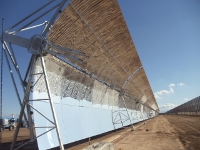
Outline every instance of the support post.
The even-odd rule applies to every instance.
[[[22,106],[22,103],[20,98],[19,93],[17,89],[16,83],[14,79],[13,73],[11,69],[10,63],[9,62],[8,57],[5,50],[4,49],[4,53],[6,60],[10,73],[11,77],[14,87],[18,100],[20,106]],[[24,115],[24,119],[27,120],[27,118],[25,114]]]
[[[55,110],[53,102],[51,95],[51,93],[48,81],[48,77],[46,71],[46,69],[43,56],[42,55],[41,53],[41,58],[40,56],[41,60],[42,68],[44,75],[45,82],[47,90],[47,93],[48,95],[51,108],[54,121],[54,124],[56,128],[57,136],[60,147],[60,150],[64,150],[64,148],[62,142],[60,133],[57,119]]]
[[[133,132],[134,128],[134,127],[128,112],[127,106],[125,100],[123,96],[120,97],[123,99],[126,110],[128,118],[130,122],[132,129]]]
[[[14,150],[16,142],[20,127],[22,121],[22,117],[24,113],[24,110],[29,98],[29,96],[32,80],[32,76],[30,76],[26,90],[24,97],[24,98],[21,109],[18,122],[15,132],[14,136],[13,137],[12,145],[11,146],[11,150]],[[31,72],[31,74],[34,70],[34,68],[36,60],[36,56],[34,56],[34,62],[32,63]]]
[[[20,106],[22,106],[22,104],[19,94],[16,84],[13,74],[8,58],[6,51],[4,49],[4,54],[7,62],[8,68],[9,68],[11,77],[15,90]],[[28,120],[26,115],[25,113],[23,114],[25,121],[28,121],[28,125],[30,133],[30,139],[33,139],[34,137],[33,129],[32,126],[33,128],[32,122],[32,118],[30,112],[30,106],[28,105],[26,106],[27,110]],[[13,59],[15,58],[13,54],[13,57],[12,54],[10,52],[8,47],[4,41],[3,45],[4,43],[4,46],[6,49],[10,57],[17,72],[20,80],[21,82],[22,88],[25,94],[25,88],[24,88],[22,79],[18,68],[17,69],[16,60]],[[32,142],[34,141],[32,140],[31,140]]]

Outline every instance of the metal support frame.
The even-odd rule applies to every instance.
[[[125,100],[124,99],[123,95],[125,94],[124,92],[124,88],[125,88],[127,84],[130,80],[137,72],[143,68],[143,66],[140,67],[133,72],[127,79],[124,83],[122,87],[120,92],[119,93],[119,98],[120,96],[119,100],[122,99],[123,99],[125,108],[126,113],[127,111],[127,117],[126,115],[127,119],[125,120],[126,121],[122,120],[121,115],[123,113],[119,112],[123,110],[118,109],[118,113],[117,113],[115,117],[114,114],[115,112],[116,114],[116,111],[112,111],[113,123],[114,128],[115,128],[115,124],[119,124],[119,120],[121,123],[123,127],[123,122],[128,121],[126,120],[130,120],[130,125],[131,123],[132,130],[134,130],[133,121],[132,123],[131,118],[132,116],[132,120],[134,118],[133,113],[134,108],[133,108],[131,113],[131,117],[130,116],[128,112],[128,111]],[[140,97],[149,87],[146,88],[142,91],[141,92],[139,96]],[[141,115],[144,121],[144,116],[142,112],[141,113],[141,109],[140,111]],[[118,115],[120,119],[118,120],[116,120],[116,119]],[[136,117],[138,117],[138,114],[136,114]],[[137,111],[136,113],[138,113]]]
[[[5,49],[4,52],[4,56],[5,54],[7,64],[10,71],[11,78],[13,83],[14,87],[19,103],[19,104],[22,108],[22,104],[19,92],[17,88],[17,87],[14,76],[13,77],[13,72],[10,65],[7,54],[8,53],[12,62],[17,73],[21,83],[22,88],[25,94],[25,89],[23,81],[20,73],[19,68],[17,64],[17,61],[16,60],[11,46],[10,45],[11,51],[10,50],[6,43],[7,42],[3,42],[3,45]],[[23,114],[25,120],[28,124],[28,127],[32,128],[32,118],[30,113],[31,111],[30,106],[26,106],[28,118],[27,117],[25,113],[24,112],[24,116]],[[30,139],[33,139],[34,137],[34,135],[33,130],[29,130],[30,132]]]
[[[140,67],[133,72],[127,79],[124,83],[122,87],[123,90],[129,81],[135,74],[136,73],[141,69],[144,67],[142,66]]]
[[[40,59],[41,57],[42,68],[44,75],[45,82],[46,86],[49,99],[49,100],[51,107],[53,117],[54,121],[54,123],[56,130],[58,138],[58,140],[60,145],[60,149],[64,150],[63,143],[62,145],[61,135],[60,135],[58,123],[55,111],[54,105],[52,100],[51,93],[50,89],[47,75],[46,70],[46,69],[43,56],[41,55]]]
[[[13,74],[13,72],[10,65],[7,54],[5,48],[4,51],[4,55],[6,59],[6,60],[9,70],[11,77],[14,87],[18,100],[20,106],[22,106],[22,104],[19,92],[18,91],[17,87]],[[27,120],[27,118],[25,114],[24,115],[25,120]]]
[[[133,104],[132,113],[131,111],[131,116],[133,120],[136,119],[140,120],[138,119],[140,119],[142,114],[141,109],[140,111],[139,109],[140,113],[138,116],[138,111],[137,110],[139,105],[141,105],[141,103],[137,102],[135,106]],[[135,109],[136,112],[135,113],[133,112]],[[143,119],[144,121],[144,116]],[[139,116],[140,114],[140,118]]]
[[[8,32],[9,31],[23,22],[27,19],[29,18],[44,8],[54,1],[55,0],[50,0],[50,1],[38,9],[36,10],[35,11],[24,18],[17,23],[15,24],[11,27],[4,32]]]
[[[4,48],[3,50],[3,45],[2,43],[1,52],[1,70],[0,85],[0,117],[2,120],[2,111],[3,113],[2,107],[3,99],[3,95],[1,94],[3,94],[2,90],[3,91],[2,89],[3,85],[3,57],[4,53],[3,55]],[[0,148],[3,149],[2,144],[1,145],[2,141],[2,132],[0,132]],[[4,24],[4,20],[2,17],[2,38],[3,36]]]
[[[127,114],[129,120],[132,127],[132,130],[134,130],[134,127],[129,114],[128,111],[127,106],[125,100],[123,96],[120,97],[123,99],[124,104]]]
[[[124,126],[124,122],[128,121],[129,120],[131,125],[131,129],[134,130],[133,122],[132,121],[130,116],[128,112],[127,106],[124,98],[123,95],[119,95],[118,97],[118,101],[124,100],[123,101],[125,110],[124,108],[124,110],[120,110],[119,106],[118,105],[118,110],[112,110],[112,121],[114,128],[115,129],[116,129],[115,125],[117,124],[121,124],[123,128]],[[121,112],[124,111],[127,113],[126,115]],[[122,119],[122,116],[126,117],[124,118],[126,119]]]
[[[13,137],[13,141],[11,146],[11,150],[13,150],[15,148],[15,144],[17,139],[18,134],[22,120],[22,117],[24,113],[24,110],[27,105],[27,103],[29,99],[30,89],[31,91],[32,76],[29,78],[28,84],[24,95],[24,98],[20,113],[18,122],[15,133]],[[31,72],[33,72],[33,65],[35,65],[35,62],[33,62],[32,61]],[[36,61],[36,55],[34,60],[35,61]],[[30,142],[32,140],[31,138]]]
[[[22,79],[16,59],[11,44],[13,44],[27,48],[30,52],[30,46],[33,42],[33,38],[29,39],[15,35],[19,32],[39,27],[44,25],[45,26],[41,34],[43,38],[48,33],[50,28],[53,24],[59,13],[62,12],[62,8],[65,4],[67,0],[63,0],[52,7],[46,11],[30,21],[18,29],[14,31],[9,31],[18,26],[22,23],[28,19],[53,2],[55,0],[51,0],[46,4],[41,7],[11,27],[5,31],[2,31],[2,35],[0,38],[2,41],[2,47],[4,48],[4,52],[10,73],[11,77],[14,87],[21,109],[19,118],[15,133],[13,137],[13,141],[11,146],[11,150],[20,148],[26,144],[54,129],[56,130],[58,140],[61,150],[65,150],[64,149],[59,129],[59,127],[52,98],[51,97],[51,93],[46,72],[46,68],[44,62],[43,53],[50,53],[56,55],[60,54],[51,51],[52,46],[56,47],[48,41],[42,42],[46,45],[40,45],[37,50],[38,50],[37,54],[31,53],[33,54],[28,67],[24,80]],[[36,61],[37,61],[41,58],[42,71],[40,74],[44,77],[45,85],[47,90],[48,98],[53,117],[53,121],[49,119],[32,106],[30,102],[35,100],[30,100],[29,96],[32,89],[36,84],[33,79],[38,75],[34,74],[35,70]],[[28,119],[28,126],[30,133],[30,141],[16,148],[15,145],[22,120],[23,115],[26,121]],[[54,125],[51,127],[47,126],[37,127],[32,126],[32,120],[30,112],[31,112],[31,109],[43,116],[46,119],[50,121]],[[24,95],[23,102],[21,101],[20,96],[11,68],[9,59],[9,57],[17,73],[23,89]],[[54,14],[49,23],[46,21],[43,23],[37,25],[29,26],[37,20],[45,15],[51,11],[56,8],[57,9]],[[50,130],[36,137],[34,135],[34,128],[51,128]],[[73,53],[77,55],[85,56],[84,54],[74,50],[66,49],[57,46],[56,48]],[[75,60],[82,61],[74,57],[68,56]],[[26,107],[28,118],[24,112]],[[26,81],[28,76],[28,82]],[[41,78],[37,79],[41,81]]]
[[[63,144],[62,142],[60,133],[57,119],[53,102],[51,95],[50,87],[49,86],[47,74],[43,56],[42,57],[42,53],[40,57],[33,56],[35,57],[33,58],[30,70],[31,73],[30,74],[28,83],[24,98],[24,100],[22,105],[20,114],[18,123],[15,134],[13,138],[13,142],[11,148],[11,150],[12,150],[15,148],[15,144],[18,134],[21,122],[22,122],[22,116],[24,113],[25,106],[33,109],[38,113],[44,117],[46,119],[51,122],[54,126],[51,127],[52,129],[38,136],[38,137],[50,131],[54,129],[56,129],[57,136],[60,147],[61,150],[64,150]],[[37,84],[38,80],[42,80],[41,79],[40,77],[37,81],[33,82],[34,77],[38,75],[42,75],[44,78],[46,88],[48,96],[48,99],[41,99],[44,100],[48,100],[50,105],[53,118],[53,121],[49,119],[39,111],[30,104],[29,96],[30,94],[31,89]],[[39,58],[41,60],[42,70],[43,71],[39,73],[35,73],[35,64],[37,59],[39,62]],[[50,128],[49,126],[36,127],[30,126],[29,125],[29,130],[33,132],[34,128],[42,128],[47,127],[45,128]],[[33,137],[31,140],[24,144],[16,148],[17,149],[21,148],[23,146],[28,143],[37,138],[37,137]]]
[[[134,75],[136,73],[141,69],[143,68],[142,66],[140,67],[131,74],[124,83],[122,87],[120,93],[119,91],[119,96],[118,100],[119,102],[122,98],[123,99],[125,108],[126,113],[127,111],[127,116],[126,116],[122,113],[119,111],[123,111],[119,109],[119,105],[118,108],[118,110],[116,111],[117,110],[113,111],[112,109],[112,120],[114,128],[115,128],[115,124],[117,124],[121,123],[122,125],[123,126],[124,126],[123,123],[128,120],[130,120],[130,125],[131,123],[132,130],[134,130],[134,127],[128,112],[126,105],[126,103],[123,97],[124,93],[124,89],[127,84],[129,81]],[[126,120],[122,120],[121,114],[125,116],[126,118]],[[119,115],[119,119],[117,121],[116,119]],[[115,115],[114,115],[116,112],[118,113]]]
[[[150,86],[147,87],[142,91],[138,97],[140,99],[142,95],[142,94],[146,92],[146,90],[150,88]]]
[[[61,150],[65,150],[64,149],[61,138],[59,130],[59,128],[57,120],[54,105],[51,96],[51,94],[48,82],[48,78],[46,72],[46,68],[44,62],[44,60],[42,55],[42,53],[40,57],[38,57],[34,56],[34,58],[32,62],[30,71],[31,71],[27,87],[25,94],[23,103],[21,109],[19,118],[17,128],[16,126],[16,131],[14,135],[12,144],[11,149],[11,150],[20,148],[26,144],[37,138],[37,137],[35,137],[26,143],[16,148],[15,147],[15,145],[19,130],[21,122],[22,122],[22,116],[24,113],[25,106],[27,106],[27,105],[33,109],[41,115],[46,119],[51,122],[54,126],[50,127],[49,126],[35,127],[29,127],[30,131],[33,131],[34,128],[45,128],[43,127],[49,128],[53,128],[48,131],[38,136],[38,137],[52,130],[55,128],[57,133],[59,143],[60,147]],[[52,121],[46,117],[46,116],[41,113],[30,104],[29,98],[30,92],[33,87],[34,84],[35,86],[35,83],[33,83],[34,79],[33,81],[34,76],[37,76],[38,74],[35,74],[35,64],[38,59],[41,59],[42,68],[42,72],[40,73],[39,74],[42,74],[44,77],[46,87],[48,96],[48,99],[45,100],[49,100],[50,105],[53,117],[53,121]],[[38,79],[41,80],[41,78]]]

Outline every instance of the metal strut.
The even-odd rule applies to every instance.
[[[47,120],[53,124],[54,125],[50,127],[45,125],[43,126],[33,127],[30,129],[38,128],[42,128],[46,127],[47,128],[51,128],[51,129],[44,133],[43,133],[40,135],[38,137],[41,136],[54,129],[56,130],[58,141],[60,146],[60,150],[64,150],[64,149],[60,133],[57,119],[53,101],[52,99],[51,92],[49,85],[48,77],[46,71],[46,69],[43,56],[42,55],[44,54],[41,54],[39,58],[35,55],[33,56],[33,60],[31,66],[29,78],[27,88],[25,94],[25,95],[20,113],[19,120],[13,139],[11,150],[15,149],[16,150],[20,148],[26,144],[37,138],[37,137],[35,137],[26,143],[16,148],[15,147],[15,145],[17,138],[21,122],[22,122],[22,116],[24,112],[25,106],[27,106],[28,105]],[[35,81],[32,79],[35,79],[37,75],[42,75],[45,82],[46,89],[48,96],[49,97],[42,100],[49,101],[49,103],[51,108],[53,119],[53,120],[50,119],[41,113],[40,112],[40,111],[33,107],[30,103],[33,100],[29,100],[29,96],[32,89],[36,83],[34,82],[38,82],[38,80],[42,80],[42,78],[39,78],[39,79]],[[37,73],[35,72],[36,70],[35,65],[36,67],[36,61],[41,61],[42,72]]]
[[[2,89],[3,85],[2,87],[3,83],[3,43],[2,41],[2,45],[1,58],[1,82],[0,80],[1,84],[0,87],[1,85],[1,90],[0,93],[1,91],[0,96],[1,96],[0,99],[0,117],[2,120]],[[4,24],[4,20],[2,17],[2,39],[3,37],[3,32]],[[1,148],[2,150],[2,140],[1,142],[2,138],[2,132],[0,132],[0,142],[1,146],[0,144]]]
[[[32,77],[33,76],[30,76],[27,87],[25,93],[21,109],[18,122],[15,132],[14,136],[13,137],[13,141],[11,146],[11,150],[14,150],[15,146],[19,131],[21,123],[22,123],[22,117],[24,113],[24,110],[29,98],[29,94],[31,89]],[[34,69],[33,68],[35,64],[36,58],[36,57],[35,55],[34,63],[32,63],[31,70],[32,73]],[[18,149],[17,147],[16,149]]]
[[[2,27],[2,34],[0,40],[2,40],[1,75],[1,104],[2,102],[2,92],[3,60],[3,52],[4,52],[8,66],[15,90],[21,107],[19,118],[15,133],[13,137],[13,141],[11,146],[11,150],[18,149],[29,142],[31,142],[37,138],[50,131],[54,129],[56,130],[58,140],[61,150],[65,150],[64,149],[60,133],[53,102],[47,76],[46,69],[44,62],[43,54],[49,53],[53,55],[64,57],[81,62],[83,62],[74,55],[85,57],[85,54],[75,50],[73,50],[55,45],[46,40],[45,35],[49,32],[51,27],[60,13],[67,0],[63,0],[51,7],[46,11],[42,13],[37,17],[34,18],[30,21],[15,31],[10,31],[14,28],[16,28],[20,25],[25,21],[40,11],[47,6],[51,4],[55,0],[51,0],[46,4],[41,7],[11,27],[5,31],[3,31],[3,25]],[[38,110],[33,107],[30,103],[33,100],[29,100],[31,90],[38,82],[34,82],[38,74],[34,74],[35,70],[36,61],[41,61],[41,62],[42,73],[40,73],[43,78],[45,82],[44,82],[48,96],[48,99],[45,101],[49,101],[50,107],[52,112],[53,120],[49,119]],[[11,44],[14,44],[28,49],[29,52],[33,54],[27,70],[25,76],[24,80],[22,79],[17,63]],[[15,149],[15,145],[22,120],[23,116],[27,120],[30,133],[30,141],[16,148]],[[47,126],[37,127],[33,127],[32,122],[32,118],[30,114],[32,108],[38,113],[54,125],[51,127]],[[30,30],[30,29],[39,27],[45,25],[45,27],[40,35],[35,35],[29,39],[15,35],[19,32],[26,30]],[[14,77],[12,73],[11,67],[8,59],[8,55],[9,56],[21,82],[22,87],[24,91],[24,96],[23,101],[21,101]],[[49,23],[46,21],[40,25],[28,26],[45,15],[51,11],[56,8],[55,12]],[[51,128],[51,129],[40,135],[36,137],[34,135],[34,128],[47,128]],[[27,109],[28,119],[27,119],[24,112],[25,108]],[[62,54],[59,52],[65,52],[68,54]],[[57,52],[52,50],[53,49],[57,49]],[[40,77],[37,81],[42,80]],[[2,110],[2,103],[1,105],[1,112]],[[3,24],[3,19],[1,23]],[[35,41],[39,40],[39,42]]]
[[[118,105],[118,110],[114,110],[114,112],[112,109],[112,120],[114,128],[114,129],[116,128],[115,125],[117,124],[121,124],[123,128],[124,126],[124,122],[128,121],[129,120],[131,125],[131,129],[133,132],[134,128],[133,123],[130,116],[128,112],[127,106],[125,100],[123,96],[123,92],[122,92],[119,94],[118,101],[123,101],[123,102],[125,109],[126,110],[120,110],[119,106]],[[123,111],[127,113],[126,115],[123,113],[121,112]],[[123,116],[124,118],[121,117]],[[115,114],[117,115],[114,115]]]
[[[18,74],[19,78],[21,82],[22,88],[25,94],[25,90],[23,82],[21,76],[19,69],[17,65],[17,63],[15,59],[14,54],[12,55],[6,43],[4,41],[3,43],[4,49],[5,47],[4,53],[8,67],[8,68],[10,72],[11,77],[13,84],[18,100],[20,106],[21,108],[22,104],[19,92],[14,78],[13,72],[10,65],[8,58],[7,53],[9,54],[10,58],[11,59],[15,69]],[[28,120],[26,115],[25,113],[23,114],[25,121],[28,121],[28,126],[31,126],[32,122],[31,124],[31,120],[30,117],[31,119],[30,110],[27,106],[27,108]],[[30,131],[31,140],[33,137],[33,133],[34,132]]]
[[[127,116],[120,112],[123,110],[118,109],[118,112],[116,116],[114,117],[114,113],[117,112],[112,110],[112,118],[115,118],[113,119],[112,119],[114,128],[115,128],[115,124],[119,124],[119,121],[120,121],[123,127],[123,123],[128,120],[129,120],[132,128],[131,130],[133,131],[134,129],[133,122],[131,120],[130,116],[128,112],[127,106],[123,96],[124,96],[124,89],[129,81],[137,72],[143,68],[143,66],[142,66],[137,69],[130,75],[129,76],[122,86],[121,91],[119,93],[119,99],[117,100],[121,101],[119,100],[123,100],[125,108],[126,113],[127,111]],[[121,114],[126,117],[125,121],[122,119]],[[119,120],[115,121],[117,120],[116,119],[118,115],[119,116]],[[132,115],[132,112],[131,113]]]
[[[53,115],[54,123],[56,130],[59,143],[60,147],[60,150],[64,150],[63,144],[62,142],[60,133],[57,119],[54,106],[51,95],[51,93],[50,89],[47,75],[46,70],[46,69],[43,56],[41,55],[40,59],[41,57],[42,68],[44,75],[45,82],[46,86],[49,99],[50,105],[51,105],[51,109],[53,114],[51,115]]]

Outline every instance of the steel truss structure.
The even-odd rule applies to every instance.
[[[13,141],[12,143],[11,150],[20,148],[26,144],[54,129],[56,129],[58,141],[59,141],[60,149],[64,150],[63,144],[61,138],[58,124],[53,102],[52,100],[51,93],[49,86],[43,55],[47,53],[50,53],[54,55],[60,55],[50,50],[54,46],[50,42],[46,41],[44,37],[48,33],[51,26],[59,14],[66,2],[66,0],[64,0],[51,8],[47,11],[31,21],[19,29],[15,31],[9,32],[14,28],[22,23],[27,19],[49,5],[54,1],[52,0],[37,10],[20,21],[2,33],[2,38],[1,36],[2,43],[4,50],[4,54],[10,71],[11,77],[17,96],[21,109],[18,122],[15,133],[13,137]],[[14,44],[28,49],[28,50],[32,55],[26,74],[24,80],[23,80],[14,54],[14,50],[12,48],[12,44]],[[39,76],[39,80],[43,76],[45,83],[46,89],[48,94],[48,98],[40,99],[30,99],[30,95],[31,91],[34,87],[34,86],[38,81],[34,81],[34,76]],[[28,121],[28,126],[30,133],[30,141],[16,148],[15,149],[15,145],[22,120],[23,115],[24,119]],[[49,119],[41,113],[35,108],[31,104],[32,101],[42,101],[44,100],[48,100],[51,108],[53,117],[53,121]],[[32,125],[31,109],[36,111],[46,119],[54,125],[52,126],[42,126],[36,127]],[[28,39],[15,35],[19,32],[36,28],[44,25],[44,29],[40,35],[35,35],[30,39]],[[23,101],[21,101],[19,91],[16,84],[11,68],[8,58],[8,54],[12,62],[16,71],[21,82],[22,87],[24,91],[24,96]],[[28,26],[57,7],[56,12],[49,22],[45,21],[44,23],[37,25],[29,27]],[[35,128],[49,128],[51,129],[35,138],[34,131]],[[35,73],[35,63],[39,60],[41,60],[42,68],[42,72],[38,73]],[[63,48],[61,49],[72,52],[70,49]],[[75,60],[79,60],[72,56],[69,56],[70,58]],[[27,112],[28,118],[24,112],[25,108],[27,109]],[[77,53],[77,51],[73,51],[72,53]],[[28,77],[28,82],[27,80]]]
[[[185,115],[200,115],[200,96],[198,97],[197,97],[189,101],[174,108],[166,112],[166,114],[170,114]]]
[[[130,81],[136,74],[138,72],[144,68],[141,66],[128,76],[121,88],[116,87],[116,85],[111,84],[91,72],[89,72],[83,68],[76,65],[77,63],[84,64],[84,58],[88,57],[84,52],[55,44],[48,40],[46,36],[51,29],[66,4],[67,0],[62,1],[50,8],[45,12],[41,14],[24,25],[17,30],[11,31],[14,27],[15,28],[19,26],[37,13],[44,8],[50,5],[54,1],[52,0],[17,23],[2,33],[1,39],[7,64],[9,69],[14,88],[21,108],[19,119],[13,139],[11,150],[20,148],[26,144],[33,141],[37,138],[55,129],[56,130],[57,138],[61,150],[64,150],[63,144],[60,132],[59,125],[55,109],[55,105],[52,99],[52,92],[50,82],[47,71],[45,63],[45,56],[50,55],[63,62],[67,65],[81,73],[83,79],[85,77],[90,78],[94,81],[98,81],[98,84],[102,84],[106,89],[102,99],[104,98],[107,91],[107,89],[115,91],[118,93],[118,105],[112,105],[112,122],[115,130],[117,124],[121,124],[123,127],[125,122],[130,122],[131,128],[134,130],[133,124],[135,119],[141,120],[145,119],[143,111],[147,112],[146,117],[151,118],[151,114],[152,110],[156,115],[160,111],[157,109],[155,110],[141,101],[143,95],[146,91],[150,89],[150,86],[146,87],[142,90],[140,90],[140,93],[137,98],[133,98],[130,94],[126,92],[126,87],[130,82]],[[24,79],[22,78],[14,52],[14,48],[13,50],[12,45],[13,44],[26,48],[32,55],[28,68],[25,75]],[[16,148],[15,145],[22,120],[23,116],[27,122],[30,133],[30,141]],[[39,102],[45,102],[49,103],[49,107],[52,113],[53,119],[49,118],[39,110],[31,103],[36,101]],[[32,122],[32,118],[31,114],[32,110],[33,110],[39,114],[51,124],[51,126],[44,125],[42,126],[34,126]],[[44,25],[44,28],[40,34],[33,35],[30,39],[16,35],[20,32],[31,29],[40,27]],[[37,99],[33,99],[31,93],[36,87],[38,83],[44,84],[42,90],[48,94],[43,97]],[[23,92],[24,92],[23,99],[21,99],[20,95],[10,63],[9,59],[10,59],[14,67],[22,86]],[[30,26],[32,24],[40,18],[47,14],[56,8],[56,10],[49,22],[46,21],[38,25]],[[36,137],[34,134],[34,130],[37,128],[44,128],[49,129]],[[70,84],[73,82],[73,89],[69,95],[72,95],[78,89],[75,89],[77,84],[79,83],[71,81],[65,88],[68,90],[70,88]],[[86,95],[87,91],[90,87],[90,84],[84,89],[82,86],[83,95]],[[147,97],[145,101],[148,101],[152,96]],[[42,68],[38,71],[37,67],[39,66]],[[103,99],[99,103],[104,104]],[[117,109],[113,109],[113,106],[117,106]],[[71,4],[69,5],[75,10],[76,10]],[[92,28],[88,25],[87,25],[90,30]],[[77,13],[81,18],[81,16],[77,11]],[[135,86],[140,87],[136,83]],[[70,74],[66,77],[69,78]],[[130,99],[132,101],[129,103]],[[26,108],[26,113],[24,112]],[[80,19],[84,20],[83,18]],[[64,60],[67,59],[68,61]]]
[[[126,103],[123,96],[121,94],[119,97],[119,101],[123,101],[124,105],[124,108],[126,109],[122,109],[118,108],[118,110],[114,110],[112,111],[112,115],[114,130],[115,128],[115,124],[121,124],[123,127],[124,125],[123,123],[127,121],[130,121],[131,127],[132,125],[132,130],[134,130],[134,128],[133,124],[132,119],[129,115],[127,108]],[[125,111],[127,115],[126,115],[123,113],[121,112]],[[122,115],[126,118],[122,119],[122,118],[121,114]]]

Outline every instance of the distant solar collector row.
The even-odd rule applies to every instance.
[[[171,114],[177,114],[192,115],[200,115],[200,97],[197,97],[185,103],[178,106],[173,109],[170,110],[166,113]]]

